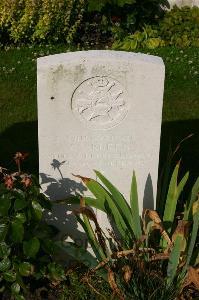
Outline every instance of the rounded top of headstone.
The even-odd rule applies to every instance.
[[[44,67],[50,64],[53,65],[59,64],[63,64],[64,60],[66,62],[77,61],[77,60],[85,62],[90,59],[93,60],[93,59],[97,61],[103,59],[115,60],[129,62],[138,62],[153,64],[160,65],[158,66],[164,67],[164,64],[162,58],[157,56],[149,55],[141,53],[137,53],[121,51],[107,50],[90,50],[86,51],[82,51],[70,52],[52,55],[42,57],[37,59],[37,62],[39,66]]]

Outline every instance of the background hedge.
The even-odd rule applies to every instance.
[[[0,7],[0,38],[2,45],[11,42],[17,43],[30,42],[55,42],[59,41],[63,43],[72,41],[82,21],[86,0],[1,0]]]

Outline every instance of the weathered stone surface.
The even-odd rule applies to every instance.
[[[93,169],[99,170],[129,199],[132,172],[135,170],[137,178],[140,207],[153,207],[156,195],[159,153],[164,78],[164,65],[161,58],[147,55],[112,51],[100,51],[96,50],[61,54],[45,57],[38,59],[38,107],[39,129],[39,166],[42,186],[47,195],[52,199],[60,199],[71,193],[84,193],[85,189],[81,182],[71,174],[78,174],[88,177],[95,177]],[[59,227],[67,226],[71,232],[78,228],[70,212],[70,206],[64,210],[55,211],[52,217]]]
[[[199,0],[170,0],[168,1],[169,3],[171,8],[175,5],[177,5],[179,7],[190,6],[188,7],[199,6]]]

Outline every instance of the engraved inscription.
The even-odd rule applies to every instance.
[[[107,129],[117,125],[123,120],[126,115],[128,111],[128,106],[126,94],[125,90],[120,83],[116,80],[106,76],[95,76],[97,77],[90,78],[81,83],[77,88],[73,94],[72,101],[72,110],[78,119],[86,124],[88,128],[95,129]]]
[[[99,168],[114,167],[123,167],[133,165],[134,157],[134,142],[133,137],[128,135],[118,136],[96,136],[91,137],[87,135],[83,136],[66,136],[65,139],[67,146],[65,152],[53,153],[51,159],[55,159],[59,161],[65,161],[66,170],[69,166],[72,169],[76,167],[77,165],[86,166],[90,168],[94,166]]]

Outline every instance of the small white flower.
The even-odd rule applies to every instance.
[[[192,64],[194,62],[190,60],[189,62],[188,60],[188,64]]]

